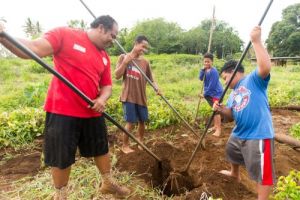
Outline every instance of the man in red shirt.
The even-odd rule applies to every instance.
[[[67,185],[72,164],[75,162],[75,154],[78,146],[81,156],[86,157],[94,157],[95,163],[99,170],[102,176],[102,183],[100,189],[101,193],[110,193],[122,198],[128,196],[130,192],[128,188],[116,184],[110,173],[111,168],[107,136],[107,129],[104,118],[101,114],[105,108],[106,102],[111,95],[112,87],[110,60],[105,48],[110,47],[118,32],[118,26],[115,20],[111,17],[107,15],[96,18],[91,24],[91,28],[87,31],[65,27],[56,28],[45,33],[43,37],[33,40],[17,39],[39,56],[42,57],[53,55],[54,68],[78,88],[94,102],[94,106],[91,107],[67,86],[57,78],[53,76],[48,92],[44,108],[46,112],[44,153],[45,157],[45,164],[51,167],[51,171],[56,191],[54,199],[59,200],[67,198]],[[0,36],[0,42],[16,55],[25,59],[29,59],[29,57],[14,46],[4,38]],[[0,34],[4,28],[0,23]]]

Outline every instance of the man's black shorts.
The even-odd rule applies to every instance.
[[[75,163],[75,155],[78,146],[80,151],[81,156],[86,157],[93,157],[108,154],[107,128],[105,122],[104,117],[82,118],[68,116],[51,113],[46,113],[45,128],[44,132],[45,136],[44,152],[45,160],[45,164],[52,167],[57,167],[61,169],[64,169]]]

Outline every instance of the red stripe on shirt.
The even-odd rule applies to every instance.
[[[271,144],[271,143],[270,139],[264,139],[264,163],[263,170],[262,185],[273,185],[272,162]]]

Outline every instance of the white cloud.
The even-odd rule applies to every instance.
[[[118,22],[120,27],[126,27],[130,28],[138,21],[151,18],[163,17],[168,21],[177,22],[183,29],[189,29],[198,25],[202,20],[211,18],[213,6],[216,5],[216,19],[225,21],[237,31],[246,44],[249,40],[249,33],[253,26],[257,24],[270,0],[210,0],[212,1],[190,0],[181,1],[175,0],[153,0],[149,1],[139,0],[111,0],[107,1],[91,0],[85,0],[85,2],[96,15],[108,14],[115,18]],[[8,22],[6,26],[9,33],[15,36],[24,37],[22,27],[25,23],[26,18],[29,17],[33,20],[38,20],[44,29],[48,30],[54,27],[66,25],[67,21],[74,19],[82,19],[89,22],[93,19],[88,12],[82,5],[79,0],[28,0],[24,1],[16,0],[2,0],[0,10],[0,17],[4,17]],[[266,39],[273,23],[281,19],[282,10],[288,6],[299,2],[299,0],[278,0],[273,2],[273,4],[263,23],[263,39]]]

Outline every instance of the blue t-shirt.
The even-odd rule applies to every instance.
[[[233,136],[237,137],[241,139],[266,139],[274,137],[274,133],[271,114],[268,102],[267,93],[267,89],[270,78],[270,75],[264,79],[261,78],[258,73],[258,70],[256,69],[248,75],[238,82],[234,89],[231,93],[227,102],[227,107],[231,108],[236,125],[235,126],[232,132]]]
[[[208,96],[216,98],[220,98],[223,92],[223,89],[221,84],[219,80],[219,75],[217,70],[215,67],[211,67],[210,70],[206,70],[206,71],[203,69],[202,68],[199,74],[199,79],[202,81],[204,77],[204,73],[205,74],[204,87],[204,96]]]

